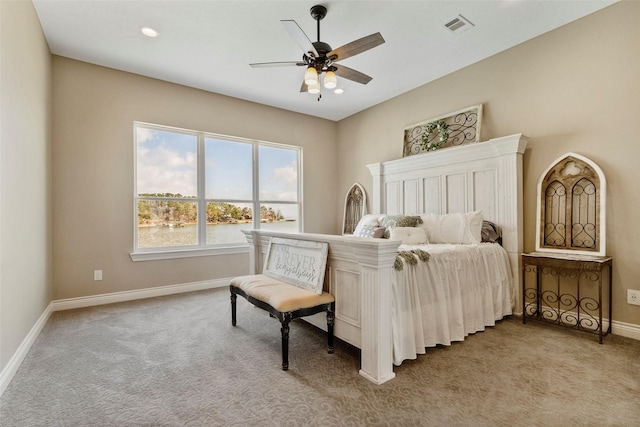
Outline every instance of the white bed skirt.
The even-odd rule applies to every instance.
[[[416,359],[418,354],[426,354],[426,348],[438,345],[448,345],[456,341],[463,341],[466,336],[495,325],[495,321],[512,314],[514,303],[514,283],[507,252],[498,244],[484,243],[472,245],[451,245],[445,244],[414,246],[401,245],[399,250],[423,249],[431,255],[429,261],[412,266],[405,265],[403,270],[392,273],[392,311],[393,363],[397,366],[407,359]]]

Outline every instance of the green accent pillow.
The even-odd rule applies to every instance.
[[[394,227],[415,227],[419,224],[422,224],[423,222],[420,216],[391,215],[388,215],[383,218],[381,222],[381,226],[385,227],[385,231],[383,237],[388,239],[390,236],[390,229]]]

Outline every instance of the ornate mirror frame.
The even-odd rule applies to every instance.
[[[606,179],[599,166],[586,157],[573,153],[567,153],[559,158],[546,169],[539,180],[537,194],[537,207],[538,217],[536,231],[536,251],[599,256],[605,256],[606,248]]]
[[[364,188],[358,183],[354,183],[345,196],[344,213],[343,219],[342,234],[353,234],[359,221],[366,213],[366,194]]]

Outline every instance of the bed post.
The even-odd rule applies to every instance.
[[[515,286],[514,293],[515,300],[514,313],[517,315],[522,307],[522,300],[524,297],[521,292],[522,269],[521,258],[523,251],[524,230],[523,211],[523,155],[526,148],[527,139],[522,136],[517,140],[518,144],[514,152],[504,158],[504,164],[502,169],[504,174],[501,184],[506,187],[504,191],[505,195],[504,208],[504,222],[507,228],[507,233],[503,228],[503,246],[508,254]]]
[[[373,186],[372,211],[370,211],[374,214],[379,214],[383,212],[382,208],[383,206],[383,195],[382,168],[382,163],[376,163],[374,164],[367,165],[372,176],[373,180]]]
[[[393,264],[396,255],[397,245],[375,246],[363,246],[355,247],[356,256],[360,267],[361,310],[361,364],[360,375],[377,384],[381,384],[394,378],[393,365],[393,341],[391,323],[392,309],[391,277]]]
[[[250,262],[249,263],[249,274],[253,275],[262,273],[261,271],[257,271],[257,266],[256,262],[260,254],[259,242],[254,241],[257,239],[259,240],[259,236],[255,235],[251,230],[242,230],[249,245],[250,250],[249,251]]]
[[[250,270],[249,274],[253,275],[257,274],[261,274],[263,270],[263,265],[262,244],[263,246],[262,238],[259,233],[255,230],[242,230],[249,245]]]

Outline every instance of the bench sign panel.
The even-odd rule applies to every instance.
[[[318,295],[322,294],[328,250],[328,243],[279,238],[273,237],[270,242],[263,274],[289,284],[314,292]]]

